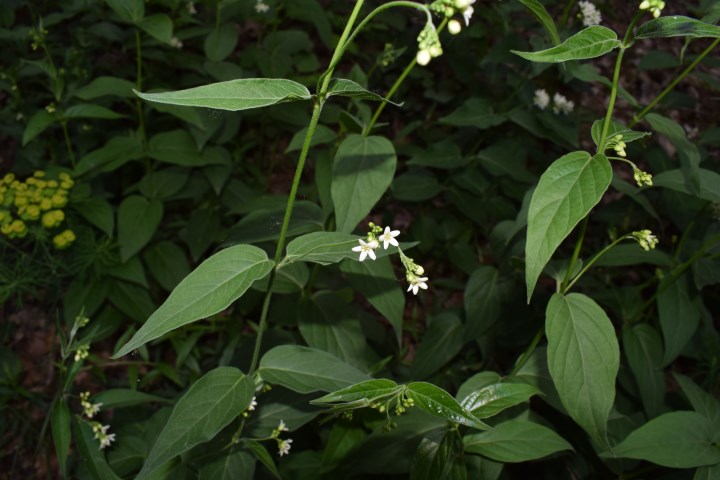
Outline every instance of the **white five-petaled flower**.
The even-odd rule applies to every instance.
[[[533,102],[539,109],[544,110],[548,106],[550,102],[550,98],[548,93],[543,89],[536,90],[534,95]]]
[[[388,245],[392,245],[398,247],[399,245],[398,241],[393,237],[397,237],[400,233],[399,229],[391,231],[390,228],[386,226],[383,234],[378,237],[378,241],[383,242],[383,248],[387,251]]]
[[[376,260],[376,256],[374,251],[379,245],[377,241],[373,240],[366,242],[359,238],[360,245],[352,248],[352,251],[360,253],[359,261],[363,262],[368,255],[372,260]]]
[[[257,13],[267,13],[269,10],[270,6],[262,1],[263,0],[258,0],[256,3],[255,7],[254,7]]]
[[[426,290],[428,287],[426,283],[429,279],[426,277],[420,277],[414,276],[409,280],[410,284],[407,290],[408,292],[412,290],[414,295],[418,295],[417,294],[420,289]]]
[[[278,444],[278,452],[279,456],[288,455],[291,447],[291,443],[294,441],[291,439],[287,439],[282,441]]]

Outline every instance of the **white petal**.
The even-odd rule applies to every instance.
[[[368,250],[365,249],[360,252],[360,254],[359,261],[361,262],[365,260],[365,259],[368,254]],[[371,250],[370,252],[372,252]]]
[[[424,283],[418,283],[419,287],[425,290],[428,288],[426,284]]]
[[[356,252],[360,252],[364,249],[363,248],[362,246],[357,246],[352,248],[352,251]]]
[[[379,245],[377,241],[373,240],[366,245],[370,248],[373,249],[379,248],[378,247]]]
[[[374,251],[372,250],[368,250],[368,254],[372,260],[376,260],[376,255]]]
[[[399,245],[398,241],[396,239],[392,238],[391,238],[386,242],[388,242],[394,246],[398,247]],[[387,245],[385,248],[387,249]]]

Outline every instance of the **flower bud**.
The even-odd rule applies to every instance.
[[[448,23],[448,29],[449,33],[453,35],[457,35],[461,30],[462,28],[460,23],[456,20],[450,20]]]
[[[431,58],[430,52],[426,49],[421,49],[423,50],[418,51],[416,58],[417,63],[422,66],[426,65],[430,62]]]

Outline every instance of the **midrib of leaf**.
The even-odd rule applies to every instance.
[[[356,242],[354,241],[347,241],[320,245],[313,247],[305,253],[301,254],[291,254],[286,257],[286,263],[292,263],[298,261],[307,256],[323,248],[330,247],[335,247],[344,244],[352,245]],[[324,255],[335,253],[336,252],[320,252]]]

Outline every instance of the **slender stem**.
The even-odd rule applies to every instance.
[[[580,252],[586,231],[587,226],[589,219],[589,215],[586,215],[583,220],[581,227],[580,234],[576,243],[571,260],[561,285],[567,285],[573,270],[576,263],[579,258]],[[568,288],[560,288],[565,292]]]
[[[655,106],[658,103],[674,89],[676,85],[680,82],[690,73],[694,70],[697,66],[720,42],[720,38],[716,38],[679,76],[678,76],[656,97],[640,112],[634,116],[629,126],[631,128],[636,124],[643,119],[645,115],[651,111]]]
[[[364,2],[364,0],[357,0],[349,19],[335,49],[329,65],[325,72],[319,77],[317,91],[321,101],[324,101],[324,95],[326,92],[335,67],[341,58],[349,42],[348,38]]]
[[[70,160],[73,167],[74,168],[76,164],[75,157],[67,126],[67,121],[62,119],[61,125],[63,132],[64,137]]]
[[[138,91],[142,91],[143,84],[142,75],[142,53],[141,38],[139,30],[136,29],[135,33],[136,53],[136,86]],[[147,147],[147,138],[146,134],[142,103],[140,98],[136,98],[136,107],[142,143],[144,147]]]
[[[514,376],[524,365],[534,350],[537,346],[544,335],[544,328],[540,328],[531,342],[516,363],[515,367],[514,367],[509,376]]]
[[[569,0],[566,5],[564,9],[559,23],[561,27],[565,26],[569,18],[570,13],[577,0]]]
[[[563,294],[566,294],[577,281],[581,278],[584,273],[591,268],[594,263],[601,257],[622,241],[628,239],[633,239],[632,235],[626,235],[619,238],[604,248],[593,257],[581,270],[563,290]]]
[[[368,136],[388,102],[391,99],[405,79],[417,64],[416,56],[412,58],[412,59],[401,74],[396,80],[383,100],[376,110],[368,125],[367,125],[363,131],[363,136]],[[449,20],[446,17],[437,28],[439,34],[443,30]]]

